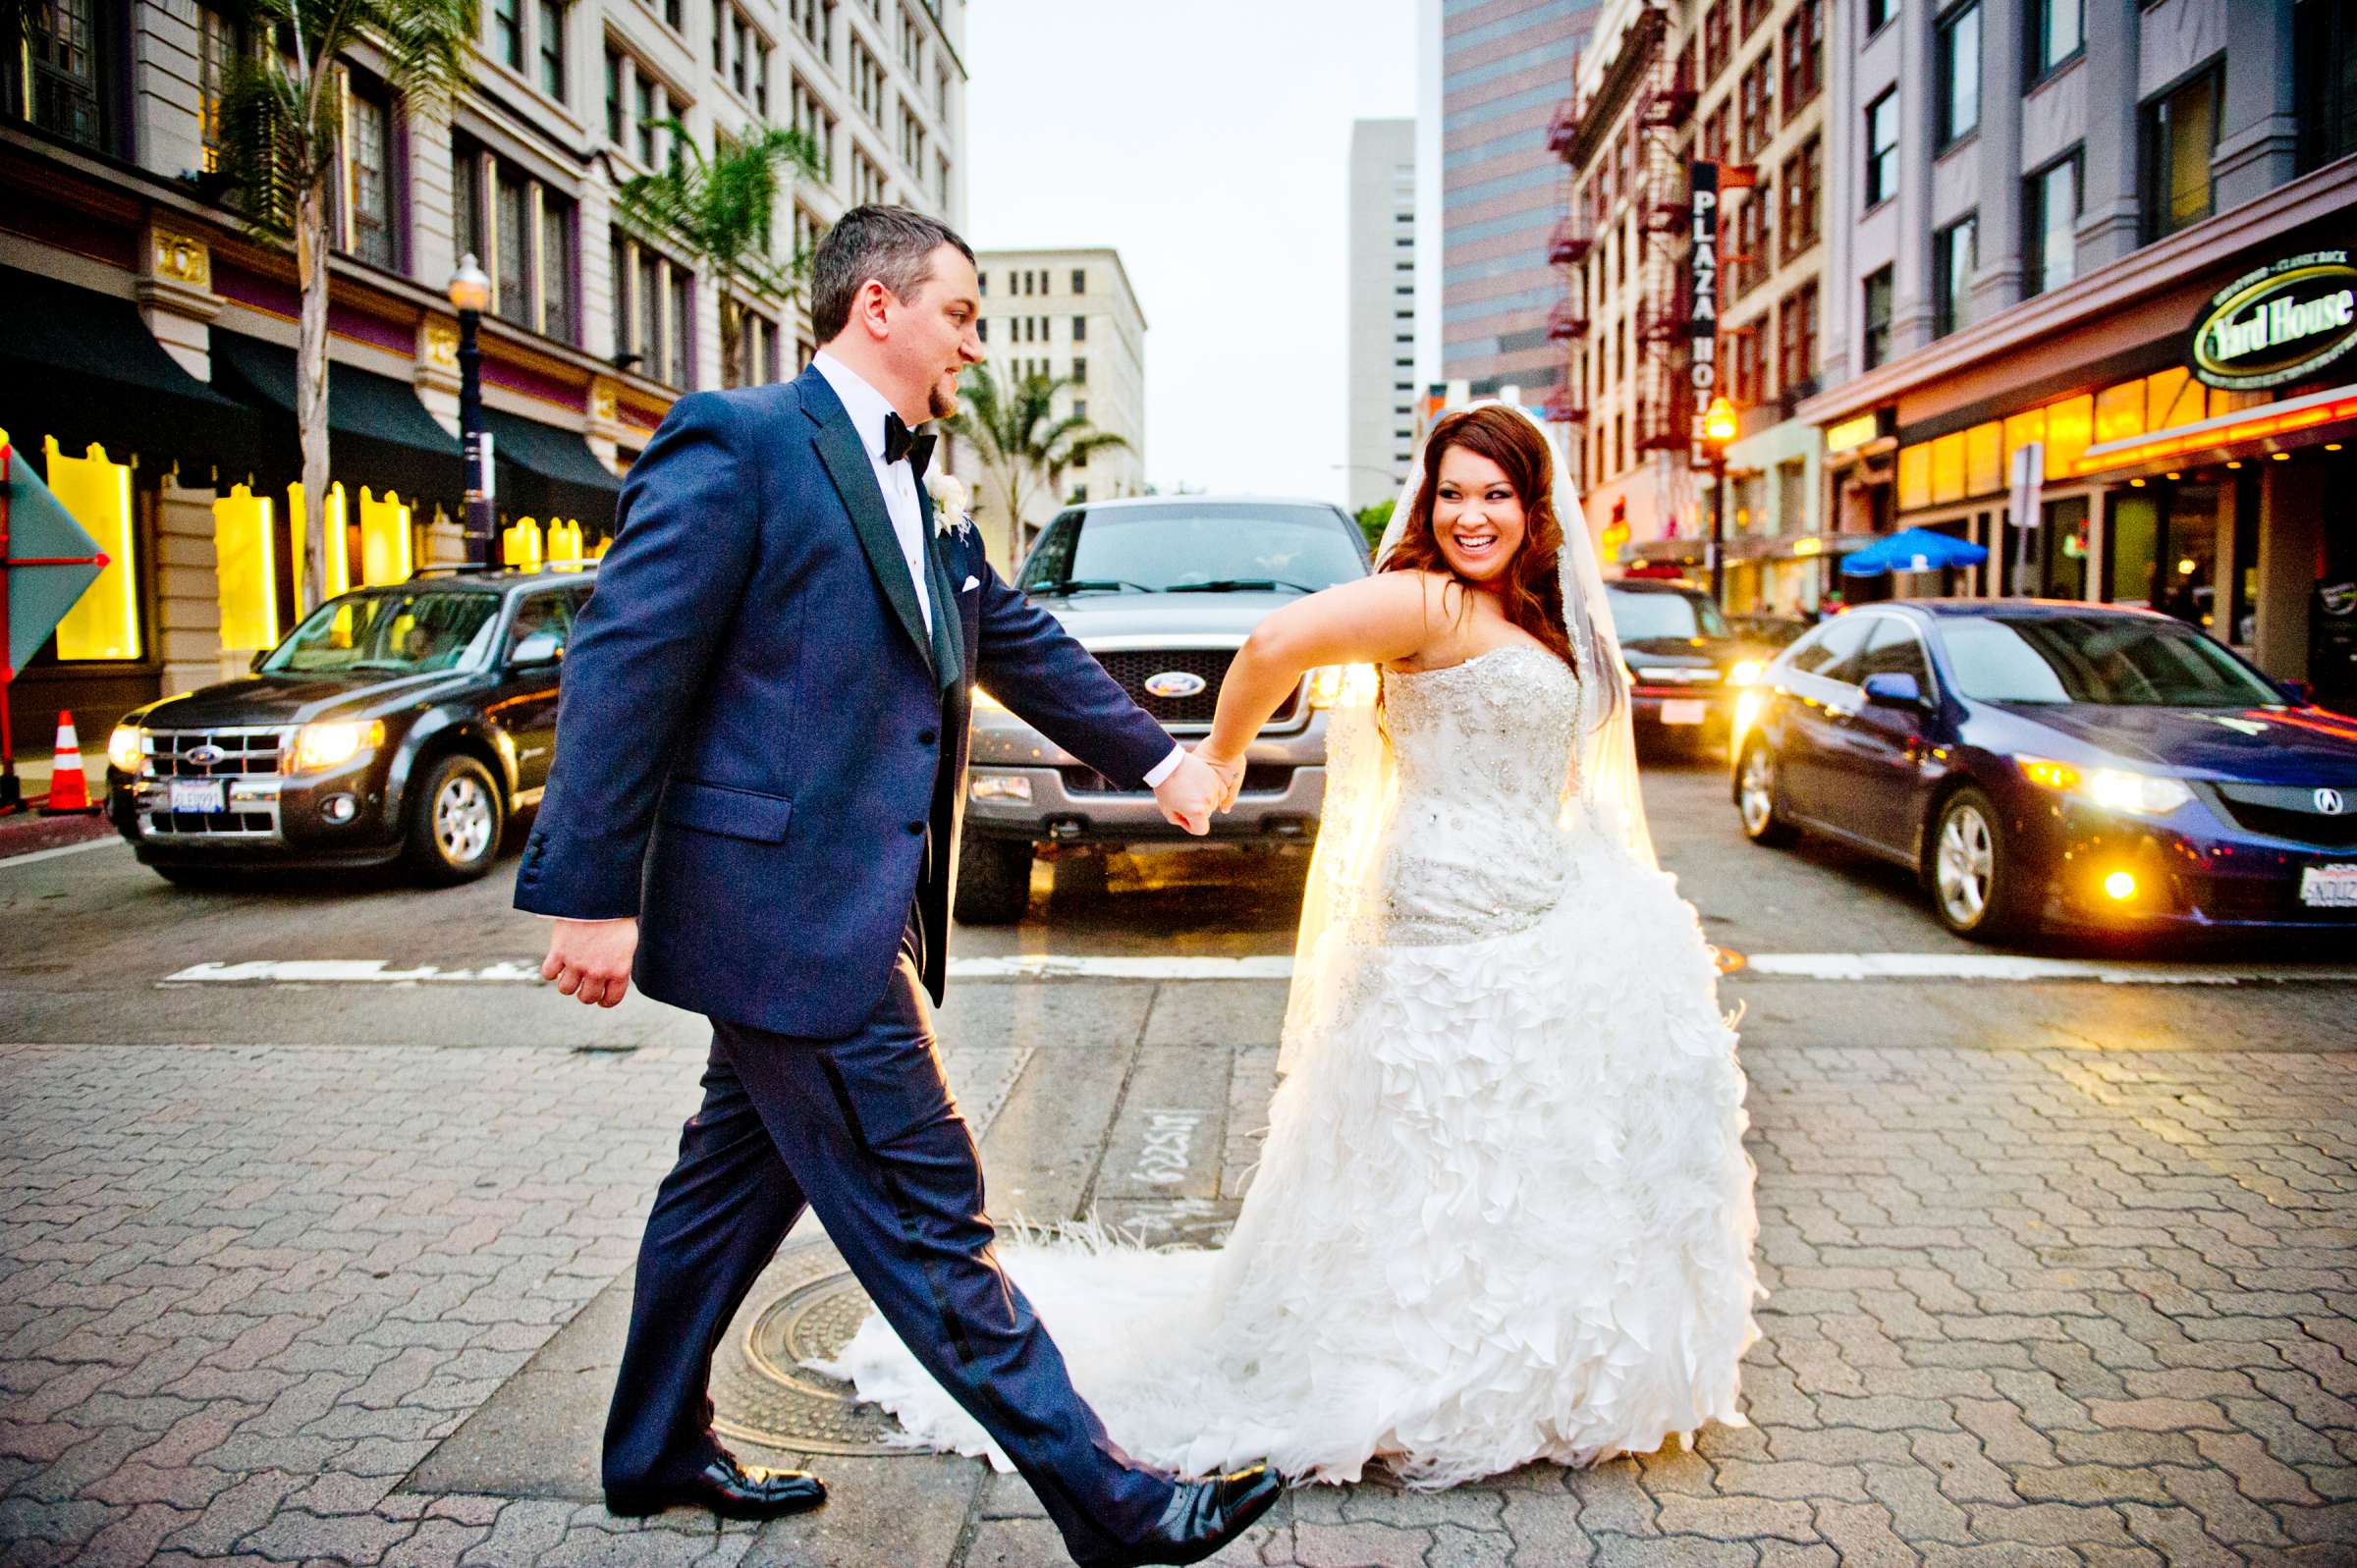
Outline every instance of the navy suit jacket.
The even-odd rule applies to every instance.
[[[631,469],[621,495],[618,532],[566,654],[554,769],[518,872],[517,907],[557,917],[640,919],[635,978],[646,995],[707,1015],[790,1035],[832,1039],[857,1031],[882,998],[914,904],[926,935],[924,983],[939,1002],[974,681],[1092,768],[1134,788],[1174,742],[1056,622],[997,576],[973,531],[934,534],[930,498],[921,498],[936,626],[930,639],[866,450],[838,398],[815,371],[788,383],[681,399]]]

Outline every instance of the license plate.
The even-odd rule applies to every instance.
[[[1703,700],[1687,699],[1672,699],[1663,701],[1661,712],[1661,723],[1665,725],[1698,726],[1706,723],[1707,705]]]
[[[220,813],[226,810],[225,784],[222,781],[191,780],[169,780],[168,808],[175,813]]]
[[[2302,904],[2314,907],[2357,909],[2357,863],[2307,867],[2303,871],[2300,892]]]

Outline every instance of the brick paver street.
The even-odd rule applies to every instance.
[[[1776,1048],[1747,1053],[1768,1301],[1744,1384],[1752,1429],[1709,1432],[1697,1447],[1568,1474],[1546,1467],[1445,1494],[1370,1486],[1296,1491],[1230,1561],[1322,1565],[1951,1565],[2334,1563],[2357,1560],[2356,1073],[2338,1054],[2129,1054]],[[619,1053],[503,1048],[33,1046],[0,1053],[0,1563],[274,1562],[1034,1564],[1063,1560],[1025,1487],[961,1460],[819,1458],[839,1494],[822,1514],[755,1530],[682,1511],[643,1525],[610,1520],[593,1499],[415,1490],[404,1480],[628,1267],[641,1213],[694,1090],[698,1053],[671,1045]],[[1266,1073],[1266,1042],[1157,1046],[1136,1031],[1128,1071],[1177,1051],[1221,1084]],[[1016,1082],[1003,1124],[1054,1109],[1061,1088],[1045,1054]],[[1233,984],[1163,985],[1149,1017]],[[993,1156],[1001,1207],[1035,1174]],[[574,1421],[559,1440],[592,1450],[595,1421]],[[1048,992],[1070,981],[968,989]]]

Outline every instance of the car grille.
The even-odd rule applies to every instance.
[[[1149,715],[1165,725],[1209,725],[1213,718],[1224,679],[1235,654],[1232,648],[1091,650],[1094,657]],[[1205,680],[1204,690],[1188,697],[1162,697],[1147,691],[1145,683],[1157,674],[1179,671]],[[1291,721],[1298,709],[1301,690],[1297,687],[1268,723],[1275,725]]]
[[[282,776],[286,731],[272,727],[183,731],[149,730],[142,735],[146,759],[138,787],[142,796],[139,822],[149,839],[272,838],[281,832],[275,782]],[[232,803],[233,809],[218,813],[149,809],[170,786],[162,782],[174,779],[218,779],[233,795],[237,780],[272,780],[262,799]]]
[[[1239,794],[1283,794],[1290,785],[1296,769],[1289,765],[1252,765],[1248,763]],[[1087,767],[1067,767],[1060,770],[1068,792],[1075,795],[1134,792],[1125,790],[1110,779]]]
[[[147,730],[148,776],[156,778],[236,778],[280,775],[284,733],[275,728],[203,731]],[[221,754],[217,761],[198,761],[192,754],[208,748]]]
[[[2357,810],[2330,816],[2316,809],[2313,786],[2220,784],[2211,785],[2226,815],[2245,831],[2324,848],[2357,848]],[[2344,798],[2357,807],[2357,788],[2344,790]]]

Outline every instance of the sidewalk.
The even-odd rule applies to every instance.
[[[636,1526],[606,1517],[589,1483],[616,1311],[645,1207],[694,1097],[699,1054],[666,1047],[624,1054],[487,1048],[88,1046],[0,1048],[0,1564],[242,1562],[1015,1565],[1063,1561],[1027,1488],[963,1460],[813,1456],[837,1489],[827,1510],[756,1530],[681,1512]],[[2350,1056],[1778,1050],[1747,1054],[1768,1302],[1744,1382],[1753,1428],[1710,1431],[1695,1451],[1566,1473],[1544,1466],[1453,1493],[1414,1494],[1380,1486],[1296,1491],[1228,1563],[1856,1568],[1860,1565],[2337,1564],[2357,1559],[2356,1083]],[[993,1154],[993,1193],[1064,1191],[1072,1124],[1099,1153],[1116,1118],[1077,1108],[1052,1057],[1014,1043],[952,1054],[966,1108],[1001,1115],[992,1150],[1036,1149],[1029,1167]],[[1158,1048],[1232,1086],[1254,1083],[1268,1053],[1187,1044]],[[463,1428],[502,1423],[501,1465],[464,1457]]]

